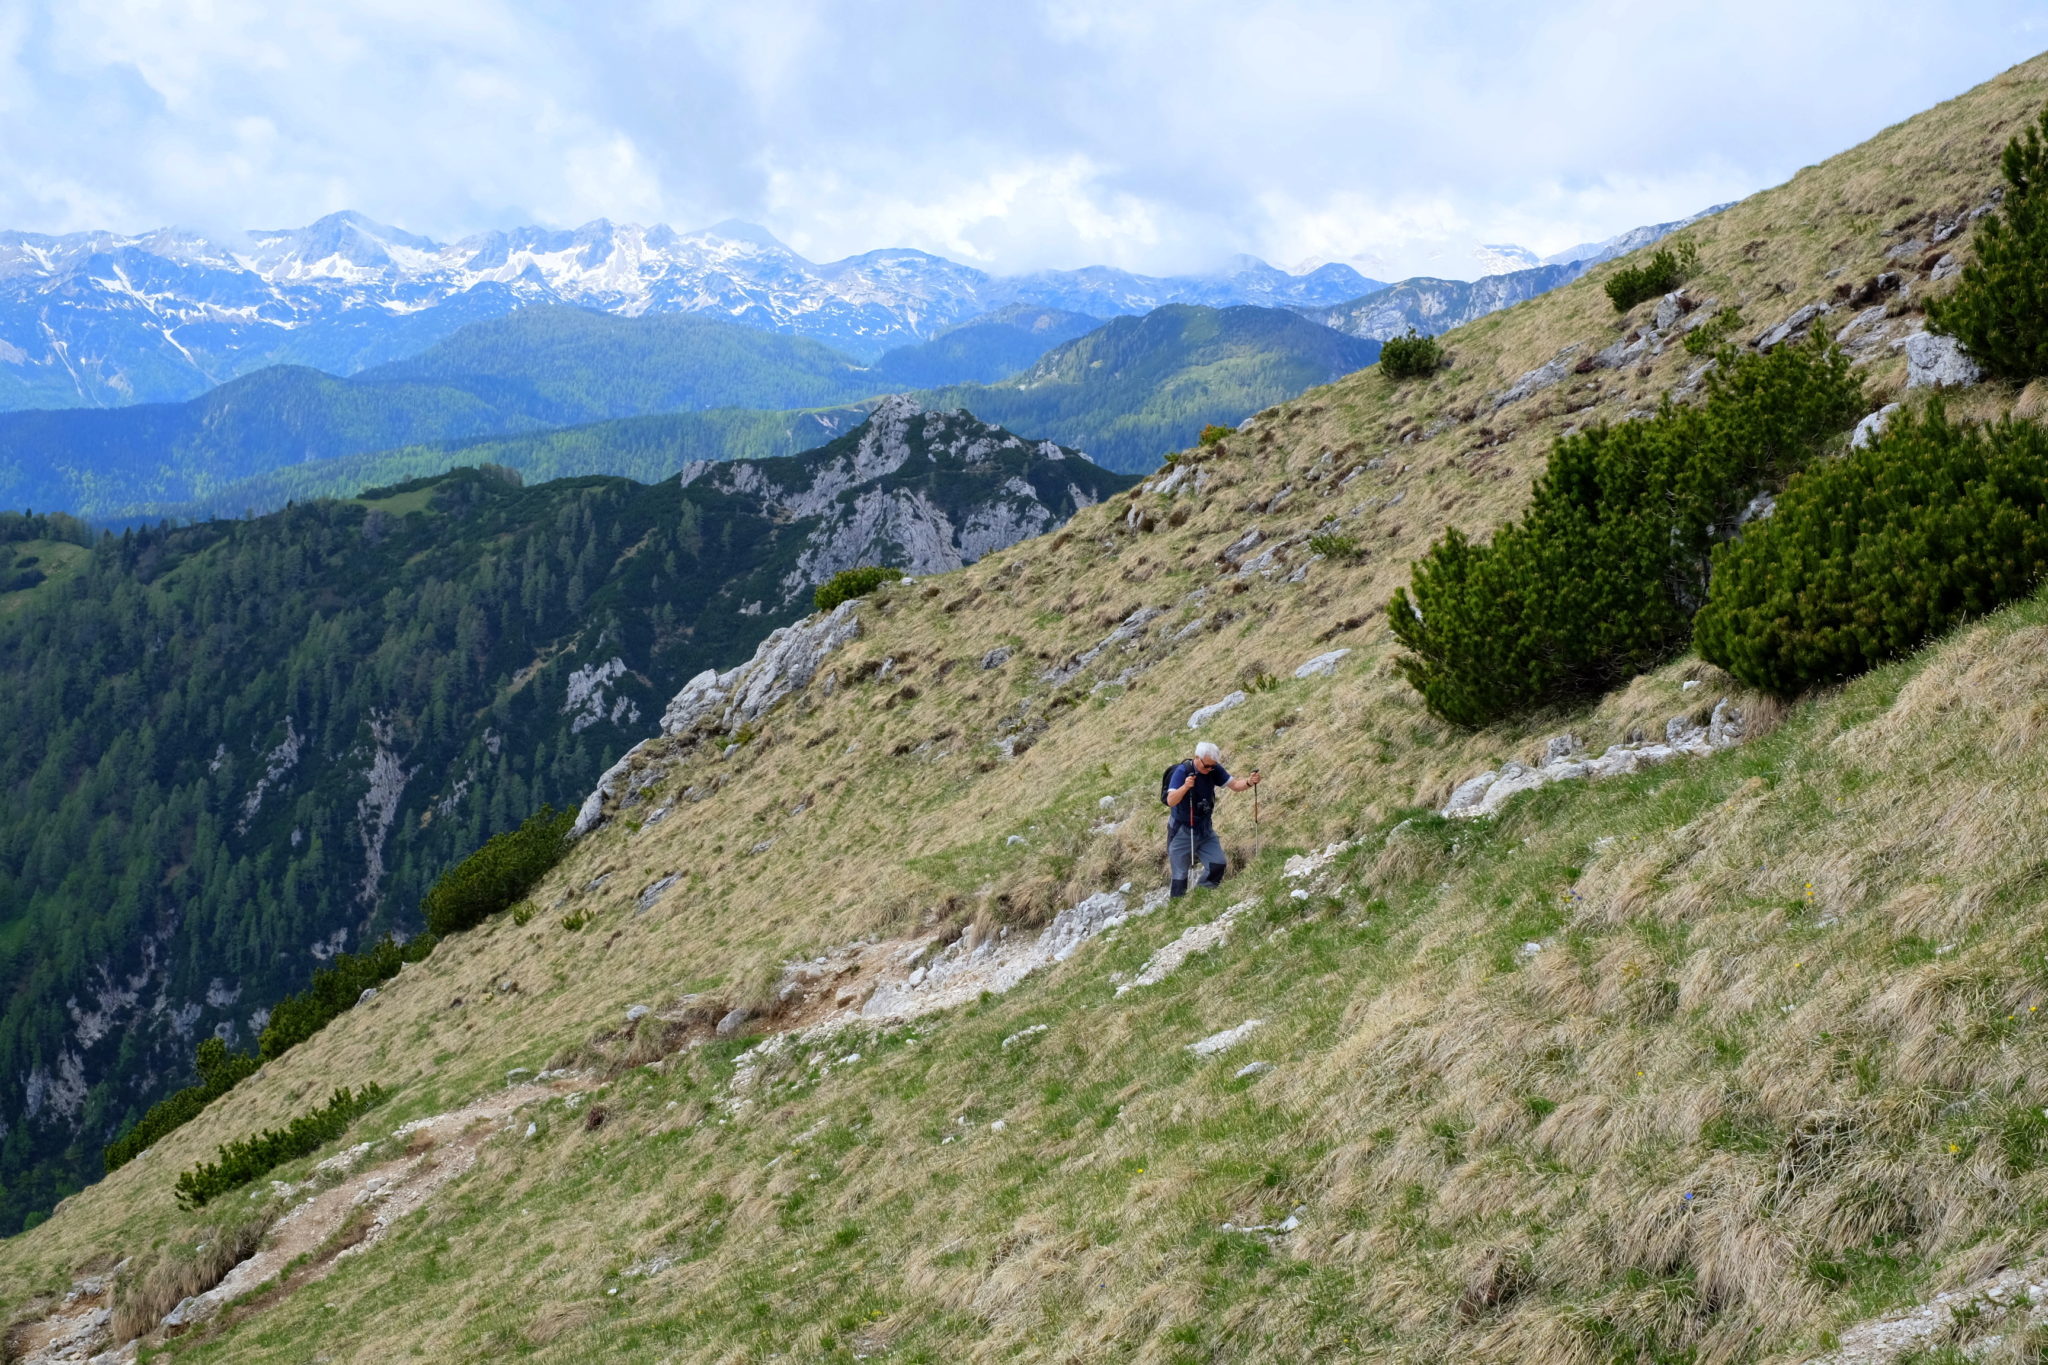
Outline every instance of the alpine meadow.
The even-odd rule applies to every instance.
[[[2048,56],[2039,56],[1740,201],[1583,257],[1443,330],[1347,267],[1254,280],[1297,296],[1090,309],[1082,271],[1012,299],[983,277],[948,325],[843,307],[738,340],[720,323],[534,310],[315,386],[354,434],[314,450],[257,422],[231,479],[205,464],[208,395],[88,416],[168,424],[165,502],[267,487],[266,514],[105,532],[71,510],[0,516],[1,1080],[22,1092],[0,1136],[0,1359],[132,1361],[1557,1362],[1561,1365],[2026,1365],[2048,1349],[2048,294]],[[1160,777],[1206,740],[1245,784],[1216,798],[1222,885],[1169,896]],[[399,440],[377,385],[480,424]],[[0,415],[6,433],[87,430],[70,409]]]

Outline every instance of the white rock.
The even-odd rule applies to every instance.
[[[1501,775],[1495,771],[1488,771],[1466,781],[1455,788],[1441,813],[1446,816],[1474,813],[1488,789]]]
[[[1440,814],[1446,817],[1473,818],[1494,815],[1512,796],[1556,781],[1620,776],[1685,755],[1703,755],[1739,742],[1744,736],[1742,714],[1723,698],[1717,703],[1707,726],[1693,725],[1687,715],[1674,716],[1667,722],[1664,739],[1659,743],[1615,745],[1597,759],[1555,758],[1534,770],[1509,762],[1497,772],[1484,773],[1458,786]]]
[[[1046,1032],[1050,1026],[1041,1023],[1022,1030],[1003,1039],[1000,1046],[1005,1051],[1014,1045]]]
[[[1921,331],[1906,339],[1904,348],[1908,359],[1907,387],[1962,387],[1976,384],[1982,377],[1982,370],[1967,354],[1955,338]]]
[[[1006,1130],[1007,1125],[1005,1120],[999,1119],[991,1122],[989,1126],[991,1132],[1000,1133]]]
[[[1347,648],[1341,648],[1318,655],[1299,666],[1292,675],[1299,680],[1333,673],[1338,662],[1352,651]]]
[[[1572,372],[1571,359],[1578,349],[1577,343],[1565,347],[1550,361],[1542,366],[1521,375],[1512,385],[1492,400],[1495,409],[1520,400],[1560,383]]]
[[[1886,405],[1862,418],[1856,425],[1851,436],[1850,445],[1853,450],[1866,447],[1882,433],[1892,414],[1898,411],[1902,404],[1895,402]]]
[[[1152,954],[1134,979],[1116,986],[1116,995],[1121,996],[1136,988],[1156,984],[1167,977],[1192,955],[1218,947],[1227,942],[1236,923],[1258,904],[1257,900],[1249,900],[1231,907],[1215,920],[1187,929],[1173,941]]]
[[[1187,1050],[1200,1058],[1207,1058],[1218,1054],[1241,1042],[1262,1026],[1265,1021],[1258,1019],[1250,1019],[1236,1026],[1187,1045]]]
[[[1833,310],[1831,304],[1815,303],[1804,306],[1796,311],[1783,322],[1765,332],[1755,343],[1758,352],[1767,352],[1779,345],[1804,333],[1816,319]]]
[[[1190,715],[1187,726],[1191,730],[1196,730],[1215,717],[1246,703],[1249,698],[1243,690],[1235,690],[1218,702],[1198,709]]]
[[[1716,749],[1729,747],[1740,742],[1744,735],[1744,723],[1741,711],[1730,706],[1724,697],[1715,706],[1708,728],[1708,743]]]
[[[1668,332],[1687,312],[1684,291],[1680,289],[1666,294],[1660,299],[1654,317],[1653,326],[1660,332]]]
[[[628,1023],[636,1022],[640,1019],[646,1017],[651,1011],[650,1007],[640,1004],[636,1004],[628,1007],[624,1014]]]
[[[1240,1068],[1235,1074],[1235,1078],[1242,1079],[1254,1077],[1269,1073],[1274,1070],[1274,1066],[1271,1062],[1263,1061],[1254,1061]]]
[[[368,987],[361,992],[356,1003],[361,1005],[377,998],[380,992],[377,987]]]

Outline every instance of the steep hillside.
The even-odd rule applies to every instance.
[[[695,468],[656,486],[593,477],[521,488],[497,471],[466,470],[266,517],[130,535],[84,547],[54,542],[64,527],[15,516],[0,528],[0,725],[15,737],[0,760],[0,1077],[0,1225],[8,1229],[97,1173],[100,1147],[168,1088],[186,1079],[194,1041],[211,1030],[245,1047],[277,999],[337,950],[419,928],[419,897],[449,863],[546,803],[574,805],[689,675],[747,654],[764,635],[808,607],[812,586],[858,563],[942,572],[1045,529],[1128,483],[1073,453],[895,399],[849,436],[801,458]]]
[[[1697,658],[1677,658],[1582,710],[1466,733],[1433,721],[1395,670],[1383,604],[1445,527],[1484,535],[1519,510],[1555,436],[1695,393],[1702,363],[1678,339],[1710,321],[1746,345],[1825,325],[1857,356],[1872,399],[1911,402],[1906,342],[1970,245],[2005,140],[2048,103],[2048,59],[2038,59],[1685,231],[1700,259],[1683,292],[1617,314],[1602,286],[1627,260],[1446,335],[1449,368],[1401,385],[1370,369],[1288,402],[1054,535],[839,609],[738,670],[696,678],[585,807],[586,835],[519,913],[460,937],[0,1253],[0,1281],[37,1325],[91,1312],[118,1257],[162,1282],[241,1218],[300,1210],[218,1295],[178,1314],[165,1359],[421,1358],[983,1360],[1761,1361],[1811,1358],[1850,1322],[2039,1257],[2048,1214],[2048,1024],[2039,844],[2048,766],[2039,700],[2048,605],[2029,601],[1797,707],[1746,696]],[[1219,893],[1160,903],[1158,773],[1200,735],[1267,780],[1221,815],[1240,874]],[[373,1077],[392,1093],[342,1139],[196,1217],[172,1203],[175,1176],[235,1140]],[[1438,814],[1466,779],[1573,754],[1615,746],[1614,777],[1549,783],[1468,821]],[[1985,385],[1952,396],[1952,415],[2038,409],[2042,395]]]
[[[1301,315],[1350,336],[1385,341],[1414,330],[1426,335],[1436,335],[1555,289],[1605,262],[1645,247],[1728,207],[1724,203],[1687,218],[1636,228],[1603,242],[1582,244],[1525,269],[1505,270],[1471,281],[1413,277],[1382,287],[1358,298],[1325,307],[1297,307]]]

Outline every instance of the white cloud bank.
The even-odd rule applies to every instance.
[[[908,244],[1002,271],[1102,262],[1157,271],[1203,267],[1241,250],[1287,265],[1345,259],[1374,274],[1470,274],[1477,242],[1518,242],[1544,253],[1750,193],[2027,57],[2048,37],[2033,0],[1962,0],[1939,11],[1902,0],[1392,4],[1327,0],[1118,0],[1118,4],[622,0],[601,7],[503,0],[330,0],[313,7],[246,0],[27,0],[0,13],[0,225],[34,229],[286,226],[344,207],[440,238],[527,221],[566,226],[597,217],[699,226],[728,216],[756,220],[815,258]]]

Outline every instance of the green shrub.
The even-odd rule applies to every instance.
[[[315,972],[307,988],[275,1004],[259,1040],[260,1055],[266,1060],[274,1058],[311,1036],[338,1015],[355,1005],[363,991],[395,976],[404,963],[421,961],[431,952],[437,939],[430,933],[414,937],[401,944],[388,935],[362,954],[339,954],[329,966]]]
[[[1421,378],[1434,374],[1445,362],[1441,346],[1434,337],[1424,336],[1411,327],[1405,335],[1390,339],[1383,344],[1378,363],[1382,374],[1394,380]]]
[[[310,1153],[344,1133],[352,1121],[385,1098],[382,1088],[373,1083],[353,1092],[347,1087],[338,1088],[326,1104],[294,1119],[284,1129],[266,1129],[254,1136],[220,1145],[216,1160],[201,1164],[181,1174],[173,1190],[178,1203],[186,1209],[198,1209],[216,1197],[264,1175],[285,1162]]]
[[[1965,267],[1952,294],[1928,302],[1928,329],[1955,337],[1990,375],[2020,382],[2048,374],[2048,109],[2044,109],[2038,121],[2008,143],[2001,161],[2007,191],[1999,209],[1984,218],[1975,232],[1975,261]]]
[[[429,931],[438,937],[470,928],[520,901],[563,854],[574,813],[555,810],[550,804],[531,816],[516,830],[498,834],[440,877],[422,902]]]
[[[1708,356],[1744,323],[1739,308],[1728,306],[1684,335],[1683,344],[1687,353],[1694,356]]]
[[[1644,263],[1619,269],[1607,280],[1606,291],[1618,312],[1626,312],[1638,304],[1676,289],[1698,270],[1697,245],[1687,238],[1673,247],[1661,247]]]
[[[900,580],[905,576],[901,569],[883,566],[863,566],[840,571],[825,583],[817,587],[814,593],[814,607],[820,611],[830,611],[846,601],[867,596],[883,584]]]
[[[181,1089],[151,1107],[135,1125],[103,1150],[103,1167],[109,1174],[142,1153],[164,1136],[194,1118],[210,1103],[258,1068],[261,1063],[258,1057],[230,1052],[223,1040],[212,1036],[200,1041],[195,1054],[195,1068],[200,1078],[197,1084]]]
[[[1233,431],[1230,427],[1213,424],[1204,425],[1199,437],[1199,444],[1205,447],[1214,447],[1230,435]]]
[[[1307,546],[1311,553],[1342,562],[1350,562],[1361,557],[1362,551],[1355,537],[1339,533],[1319,533],[1310,536]]]
[[[1706,598],[1712,544],[1759,487],[1776,487],[1865,408],[1861,389],[1844,354],[1818,336],[1808,343],[1741,358],[1726,351],[1708,378],[1705,402],[1692,409],[1666,403],[1655,417],[1558,439],[1524,518],[1501,529],[1490,544],[1475,544],[1453,529],[1416,564],[1410,590],[1398,590],[1388,607],[1391,629],[1408,652],[1398,664],[1438,717],[1466,727],[1599,693],[1685,646],[1693,613]]]
[[[1951,424],[1937,404],[1920,420],[1902,412],[1872,445],[1815,467],[1790,483],[1772,518],[1754,526],[1715,554],[1712,591],[1696,625],[1701,654],[1752,686],[1784,696],[1846,678],[1915,649],[1950,627],[2033,591],[2048,568],[2048,433],[2035,424],[2010,420],[1991,427]]]

